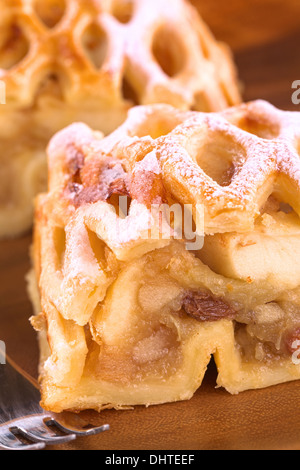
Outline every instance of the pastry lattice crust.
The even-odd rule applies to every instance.
[[[235,69],[228,49],[222,44],[217,43],[192,7],[183,0],[86,0],[1,0],[0,39],[0,77],[6,88],[6,104],[0,107],[0,132],[1,146],[8,149],[1,162],[0,182],[3,189],[0,193],[0,237],[19,234],[30,227],[32,220],[32,196],[45,187],[45,169],[44,148],[54,133],[75,121],[81,121],[107,134],[114,130],[125,120],[128,109],[134,104],[167,103],[182,109],[194,108],[198,110],[215,111],[237,103],[240,99]],[[10,189],[5,182],[8,178],[11,182]]]
[[[41,382],[43,406],[51,410],[120,408],[189,399],[201,384],[207,367],[213,354],[219,371],[218,384],[234,394],[247,389],[260,388],[300,378],[300,367],[292,361],[295,340],[300,339],[300,271],[293,262],[300,253],[299,188],[299,114],[279,111],[267,103],[259,101],[214,114],[179,111],[164,104],[133,109],[125,123],[106,139],[83,124],[74,124],[54,137],[49,146],[49,192],[37,198],[33,254],[35,273],[30,275],[30,292],[38,315],[33,318],[33,325],[40,331],[41,351]],[[149,228],[158,223],[151,209],[162,204],[170,206],[175,203],[204,206],[204,250],[188,251],[185,239],[177,239],[172,231],[166,236],[164,223],[155,226],[160,237],[149,238]],[[232,271],[223,273],[224,266]]]

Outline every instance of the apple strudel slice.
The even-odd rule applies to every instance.
[[[18,235],[31,228],[33,215],[33,197],[46,189],[47,174],[45,149],[51,137],[58,131],[74,122],[81,121],[106,134],[116,129],[126,118],[127,112],[134,104],[167,103],[179,108],[215,111],[240,102],[239,87],[231,54],[225,45],[217,43],[194,9],[183,0],[0,0],[1,13],[0,27],[0,142],[2,150],[0,161],[0,238]]]
[[[43,407],[52,411],[114,408],[121,409],[136,405],[148,405],[190,399],[200,386],[213,355],[218,369],[217,384],[235,394],[247,389],[261,388],[300,378],[298,354],[300,339],[300,269],[295,261],[300,253],[299,160],[300,114],[280,111],[261,100],[212,114],[179,111],[165,104],[134,108],[123,125],[106,139],[83,124],[75,124],[54,136],[48,148],[49,190],[37,198],[33,252],[34,269],[29,276],[29,290],[37,313],[31,321],[39,333],[41,352],[40,378]]]

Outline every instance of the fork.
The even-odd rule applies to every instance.
[[[44,411],[39,404],[40,398],[40,393],[33,380],[23,372],[21,373],[11,360],[5,357],[5,352],[0,348],[0,450],[40,450],[49,445],[60,445],[74,440],[78,437],[95,435],[103,432],[109,430],[109,425],[104,425],[100,427],[73,425],[68,425],[61,421],[58,417]]]

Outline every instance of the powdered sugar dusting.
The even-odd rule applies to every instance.
[[[106,151],[106,141],[89,141],[93,135],[87,128],[80,128],[81,136],[76,132],[80,127],[74,127],[59,136],[56,144],[50,148],[54,166],[56,156],[67,152],[67,148],[72,142],[84,155],[92,150],[93,158],[97,158],[96,148],[100,156],[109,159],[112,170],[108,175],[104,165],[104,173],[99,175],[99,179],[113,184],[115,179],[121,180],[125,178],[129,193],[131,179],[140,175],[142,188],[151,185],[150,175],[155,175],[174,199],[183,204],[203,204],[205,214],[205,233],[213,233],[251,230],[261,208],[271,193],[273,185],[278,189],[281,183],[280,175],[291,182],[294,199],[300,198],[300,160],[299,155],[300,113],[282,112],[263,102],[255,102],[217,114],[175,112],[178,118],[170,117],[170,132],[155,139],[143,136],[134,136],[141,127],[146,131],[153,123],[153,119],[166,119],[172,108],[162,105],[149,108],[136,108],[124,126],[121,134],[118,130],[114,135],[115,141],[110,135],[110,152]],[[66,209],[53,211],[50,215],[53,219],[64,216],[67,235],[67,246],[64,269],[64,287],[72,295],[79,295],[81,287],[100,285],[103,273],[95,261],[87,230],[97,235],[100,243],[112,250],[117,259],[126,260],[170,243],[170,226],[165,222],[157,228],[155,215],[149,208],[131,196],[130,211],[123,217],[117,214],[111,202],[99,199],[69,211],[70,199],[64,198],[70,175],[60,172],[58,180],[48,195],[50,207]],[[205,166],[214,154],[207,153],[205,144],[213,141],[218,165],[222,165],[222,158],[232,158],[227,164],[234,166],[229,184],[224,187],[207,174]],[[272,138],[264,138],[249,132],[239,124],[244,122],[266,127],[268,122],[277,131]],[[118,172],[119,159],[124,158],[121,150],[132,144],[137,157],[132,156],[132,170]],[[149,231],[154,229],[167,238],[149,239]],[[223,152],[226,141],[232,152]],[[201,160],[197,156],[197,152],[201,152]],[[82,160],[83,166],[89,158]]]
[[[155,173],[153,174],[159,175],[161,172],[160,166],[157,159],[156,152],[157,151],[153,151],[146,155],[146,156],[142,161],[138,162],[135,166],[135,171],[141,171]]]

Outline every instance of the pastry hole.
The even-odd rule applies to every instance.
[[[139,105],[140,103],[139,97],[137,92],[132,85],[129,79],[125,76],[124,77],[122,83],[122,95],[125,101],[128,101],[134,105]]]
[[[18,25],[14,24],[8,28],[4,34],[4,38],[2,41],[0,51],[0,68],[2,69],[9,70],[21,62],[27,55],[29,51],[29,42],[25,36],[21,28]]]
[[[119,208],[119,212],[118,214],[120,218],[125,218],[129,215],[131,207],[132,202],[132,198],[128,196],[119,196],[118,206]]]
[[[132,199],[128,196],[121,196],[117,194],[114,194],[106,201],[114,207],[117,216],[123,219],[125,219],[129,214],[132,202]]]
[[[287,203],[281,202],[280,205],[280,212],[284,212],[286,214],[290,214],[295,212],[293,208]]]
[[[69,169],[72,175],[72,185],[77,187],[78,188],[82,188],[84,184],[83,185],[82,174],[82,169],[84,166],[84,156],[79,152],[76,154],[74,154],[74,160],[69,162]]]
[[[185,49],[183,45],[181,40],[175,32],[171,30],[167,27],[162,27],[155,32],[152,48],[153,56],[165,74],[171,78],[176,76],[184,69],[185,65]]]
[[[192,107],[192,111],[209,112],[211,112],[212,107],[210,102],[205,92],[204,91],[202,92],[197,92],[194,96],[194,103]]]
[[[267,119],[263,119],[263,117],[254,117],[250,116],[245,116],[239,121],[238,126],[241,129],[258,137],[263,139],[270,140],[276,139],[279,135],[280,131],[280,127],[279,123],[273,122],[268,121]]]
[[[135,5],[133,0],[114,0],[112,8],[112,14],[120,23],[125,24],[129,23],[133,17],[134,13]]]
[[[66,8],[66,0],[35,0],[34,4],[34,8],[39,18],[44,25],[48,28],[53,28],[60,22],[64,15]]]
[[[135,136],[140,138],[144,137],[149,136],[154,140],[169,134],[178,126],[182,123],[182,119],[178,116],[174,115],[172,116],[168,107],[165,111],[161,111],[161,113],[158,112],[153,115],[149,115],[146,119],[142,120],[138,126],[135,131]]]
[[[141,138],[146,136],[150,136],[154,140],[169,134],[174,128],[173,126],[168,126],[165,122],[161,121],[156,121],[156,122],[151,125],[152,126],[141,127],[137,133],[137,137]]]
[[[229,186],[231,183],[233,178],[237,173],[242,164],[246,161],[246,157],[245,150],[240,145],[228,140],[227,136],[217,135],[218,136],[213,135],[208,144],[205,138],[203,144],[200,144],[200,148],[195,148],[190,152],[194,157],[194,159],[201,169],[211,178],[223,187]]]
[[[105,269],[107,263],[106,262],[106,246],[104,242],[97,236],[97,234],[89,229],[87,229],[89,240],[90,246],[93,252],[95,258],[99,267],[101,270]]]
[[[275,194],[271,194],[264,205],[261,209],[261,214],[272,214],[280,212],[282,212],[286,214],[290,214],[295,213],[294,209],[287,203],[281,200],[279,196]]]
[[[37,88],[36,95],[36,97],[43,96],[49,96],[57,98],[59,100],[63,100],[64,95],[62,86],[61,81],[59,77],[56,73],[48,73],[42,80],[39,84]]]
[[[106,59],[108,50],[108,42],[106,34],[99,25],[93,23],[87,28],[83,34],[82,39],[82,44],[85,52],[89,59],[96,69],[101,69]]]
[[[60,227],[55,227],[53,234],[53,240],[56,256],[56,267],[58,270],[62,270],[64,265],[65,254],[66,248],[66,233],[64,229]]]

